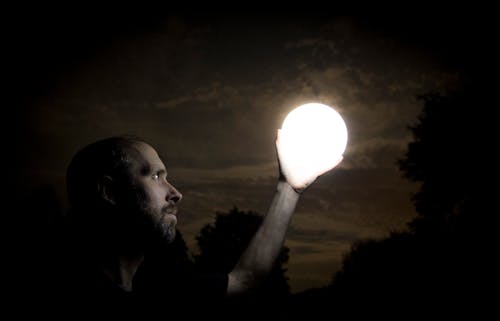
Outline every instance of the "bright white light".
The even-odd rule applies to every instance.
[[[295,169],[307,172],[320,172],[332,168],[338,161],[344,152],[347,144],[347,129],[345,123],[340,115],[332,108],[326,105],[317,103],[309,103],[298,107],[288,114],[283,123],[280,136],[282,156],[286,158],[288,162],[292,162]]]

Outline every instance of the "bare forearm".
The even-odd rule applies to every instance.
[[[262,278],[266,276],[273,267],[283,245],[287,229],[299,198],[299,194],[286,182],[280,181],[277,187],[277,192],[273,199],[271,204],[262,224],[237,264],[229,276],[228,294],[236,294],[252,288],[258,285]]]

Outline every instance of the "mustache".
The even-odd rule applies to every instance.
[[[169,214],[174,213],[174,215],[177,211],[177,206],[173,204],[170,204],[163,207],[162,206],[161,213],[164,214]]]

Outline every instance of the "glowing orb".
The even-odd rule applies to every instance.
[[[282,126],[280,136],[282,157],[286,158],[286,162],[292,162],[295,169],[302,169],[308,172],[319,172],[330,169],[335,166],[346,149],[347,141],[347,130],[346,125],[340,114],[330,107],[326,105],[317,103],[309,103],[298,107],[289,113],[285,119]]]

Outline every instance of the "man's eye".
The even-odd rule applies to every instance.
[[[152,177],[154,180],[158,180],[159,179],[159,175],[157,174],[153,174]]]

